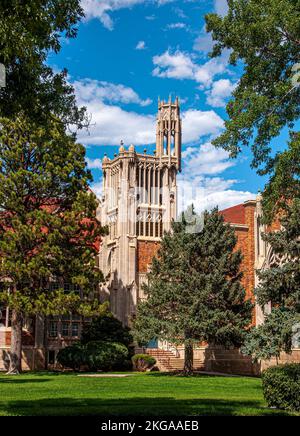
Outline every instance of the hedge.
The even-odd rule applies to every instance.
[[[294,363],[296,364],[288,364],[271,367],[266,370],[262,373],[263,393],[269,407],[274,407],[281,409],[300,411],[300,364]]]

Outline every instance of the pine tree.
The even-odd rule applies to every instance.
[[[196,233],[190,232],[190,225],[183,214],[181,221],[172,223],[172,231],[164,235],[158,255],[152,262],[151,271],[148,275],[148,283],[143,287],[148,299],[138,304],[137,313],[134,323],[134,336],[137,341],[144,344],[155,337],[176,344],[185,344],[185,357],[184,370],[188,375],[193,369],[193,342],[205,341],[211,344],[221,344],[225,346],[235,345],[239,346],[243,342],[244,330],[251,320],[251,302],[245,300],[245,292],[241,284],[241,276],[240,267],[242,258],[240,251],[233,251],[237,241],[233,229],[225,223],[223,218],[216,209],[211,212],[204,212],[204,228]]]
[[[252,330],[249,334],[243,352],[246,354],[252,355],[255,360],[266,359],[273,357],[279,358],[281,351],[291,352],[293,335],[297,333],[294,329],[300,322],[300,219],[300,197],[291,200],[290,204],[286,204],[284,214],[281,219],[282,230],[265,234],[264,238],[269,245],[275,261],[269,268],[258,271],[259,285],[256,290],[257,302],[262,307],[271,302],[271,312],[265,315],[264,324]]]
[[[84,147],[76,142],[75,137],[67,134],[64,124],[53,122],[51,129],[39,127],[23,116],[13,121],[1,118],[0,123],[0,251],[1,255],[0,272],[1,289],[0,301],[8,306],[12,313],[12,331],[10,372],[15,373],[21,371],[22,324],[26,316],[41,314],[65,314],[73,311],[89,316],[94,313],[101,313],[102,307],[93,294],[97,289],[101,274],[95,267],[95,257],[103,230],[96,218],[97,200],[88,188],[88,184],[91,178],[90,172],[86,169]],[[80,289],[82,296],[75,292],[64,293],[64,283],[69,283]],[[55,282],[57,287],[50,286]]]

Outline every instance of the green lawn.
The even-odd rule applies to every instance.
[[[186,377],[156,373],[138,374],[125,378],[89,378],[79,377],[75,374],[35,373],[31,373],[18,376],[10,376],[0,375],[0,415],[104,415],[108,414],[119,415],[254,415],[286,414],[284,412],[268,409],[263,399],[261,384],[261,380],[257,378],[198,376]]]

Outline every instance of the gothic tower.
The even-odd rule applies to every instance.
[[[147,272],[152,259],[159,247],[159,243],[164,231],[169,231],[172,220],[177,217],[177,190],[176,177],[181,165],[181,124],[179,102],[177,97],[175,101],[159,102],[158,109],[156,137],[156,149],[153,155],[136,152],[135,147],[131,144],[127,151],[122,144],[118,153],[112,160],[105,156],[102,163],[103,171],[103,193],[98,213],[102,224],[109,227],[109,235],[104,237],[99,255],[99,266],[106,278],[106,282],[102,288],[102,295],[109,299],[112,312],[125,324],[129,324],[131,318],[134,314],[138,300],[144,298],[141,284],[145,281]]]

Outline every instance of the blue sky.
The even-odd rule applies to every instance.
[[[226,117],[225,105],[238,79],[240,70],[228,67],[226,52],[221,58],[212,60],[207,56],[211,46],[211,40],[204,30],[204,15],[212,10],[224,15],[227,0],[82,0],[86,17],[79,27],[77,39],[64,42],[60,54],[49,56],[49,63],[57,69],[67,68],[70,82],[75,86],[78,104],[86,106],[91,117],[89,132],[79,132],[79,140],[87,147],[87,162],[93,173],[94,179],[93,187],[97,195],[101,194],[101,160],[106,152],[110,158],[117,152],[121,139],[128,147],[132,142],[140,152],[146,147],[149,153],[154,150],[155,130],[155,119],[158,97],[167,99],[169,95],[180,97],[183,123],[183,169],[179,179],[180,190],[193,185],[193,201],[199,210],[217,205],[223,208],[254,198],[258,190],[263,188],[263,180],[250,167],[251,154],[245,151],[237,160],[230,160],[224,151],[214,149],[209,142],[222,130],[223,121]]]

